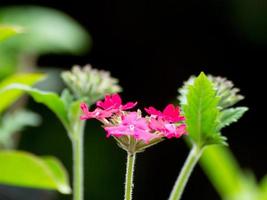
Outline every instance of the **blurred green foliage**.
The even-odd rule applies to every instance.
[[[39,55],[47,53],[63,53],[80,54],[87,50],[90,44],[90,37],[88,33],[75,21],[71,18],[65,14],[59,11],[49,8],[40,7],[34,6],[16,6],[12,7],[0,8],[0,24],[12,24],[23,27],[24,33],[17,36],[5,42],[1,45],[1,49],[4,50],[10,48],[21,52],[22,53],[31,53],[35,55]]]
[[[20,91],[3,91],[3,88],[9,85],[9,84],[22,83],[26,85],[33,85],[44,78],[45,77],[44,74],[34,73],[26,73],[24,74],[17,74],[10,76],[6,78],[0,82],[0,100],[1,98],[0,105],[0,114],[4,111],[17,100],[18,100],[19,97],[21,97],[23,93]]]
[[[14,26],[12,26],[0,25],[0,42],[4,40],[17,34],[22,32],[22,28]]]
[[[71,191],[68,176],[66,171],[62,164],[55,158],[51,157],[40,158],[28,153],[19,151],[8,151],[0,150],[0,184],[4,184],[18,186],[47,189],[53,189],[65,194],[69,194]],[[12,112],[7,112],[8,108],[24,94],[21,92],[3,91],[3,89],[10,84],[19,83],[23,83],[26,85],[32,85],[39,81],[44,77],[43,74],[19,74],[10,76],[0,82],[0,148],[14,148],[14,134],[23,129],[27,125],[37,125],[40,120],[38,115],[33,113],[20,110],[16,110]],[[19,31],[17,31],[11,27],[1,26],[0,29],[0,36],[2,41],[12,36],[16,35]],[[1,70],[2,75],[6,71]],[[6,111],[3,116],[3,112]]]
[[[68,194],[72,191],[69,186],[69,182],[67,173],[61,163],[57,159],[50,157],[45,157],[41,158],[33,155],[29,153],[18,151],[0,151],[0,183],[18,186],[37,188],[50,189],[54,189],[59,191],[64,194]]]
[[[36,126],[40,124],[41,120],[40,116],[35,113],[25,110],[17,110],[11,113],[7,113],[0,118],[0,149],[14,149],[16,144],[15,135],[16,134],[20,132],[27,126]]]
[[[252,172],[242,170],[229,148],[215,146],[205,150],[203,155],[201,159],[201,165],[214,186],[220,195],[223,200],[267,200],[267,183],[265,176],[259,184],[257,182]]]
[[[36,61],[40,55],[43,55],[49,53],[66,53],[75,55],[79,55],[87,51],[91,44],[91,40],[90,36],[85,29],[74,20],[72,18],[61,12],[53,9],[35,6],[15,6],[9,7],[0,8],[0,24],[13,25],[23,27],[23,31],[21,34],[4,41],[0,42],[0,78],[14,73],[18,68],[29,67],[35,67]]]

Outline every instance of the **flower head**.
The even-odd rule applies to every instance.
[[[178,138],[186,133],[185,129],[185,125],[181,124],[181,121],[184,120],[184,117],[180,115],[179,107],[175,107],[174,105],[170,104],[161,112],[152,107],[150,107],[146,110],[149,116],[142,117],[141,110],[129,112],[128,110],[136,106],[137,102],[129,102],[123,105],[121,98],[118,94],[104,96],[105,97],[104,101],[97,101],[97,107],[94,111],[89,111],[88,107],[85,103],[81,104],[81,108],[84,114],[81,117],[82,120],[94,118],[102,122],[104,129],[107,133],[107,137],[111,136],[116,139],[120,147],[121,147],[127,151],[133,153],[141,152],[148,147],[153,145],[161,141],[165,138]]]
[[[121,116],[122,120],[120,124],[114,126],[106,127],[104,129],[108,132],[107,136],[113,135],[111,136],[119,137],[125,135],[129,136],[133,136],[136,140],[141,140],[145,142],[145,143],[149,143],[149,141],[158,137],[159,137],[159,135],[151,133],[151,129],[149,127],[146,119],[140,116],[139,116],[137,112],[130,112],[125,115]]]
[[[91,65],[87,65],[83,67],[78,66],[74,66],[71,71],[66,71],[61,74],[62,79],[77,99],[84,98],[88,98],[88,102],[91,106],[93,104],[100,99],[102,99],[106,94],[110,94],[120,92],[121,88],[118,84],[118,80],[112,77],[108,71],[101,70],[95,69],[92,68]]]

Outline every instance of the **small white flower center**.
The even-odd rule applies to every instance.
[[[101,113],[99,111],[94,114],[97,116]]]
[[[133,131],[135,129],[134,125],[129,125],[130,130]]]

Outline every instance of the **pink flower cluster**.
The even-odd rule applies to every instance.
[[[118,94],[107,95],[103,101],[97,101],[97,107],[94,111],[89,111],[88,106],[84,103],[81,104],[81,108],[84,114],[81,116],[81,120],[84,120],[94,118],[102,122],[103,122],[105,131],[107,132],[107,137],[112,136],[118,138],[124,136],[132,136],[135,140],[139,141],[143,141],[145,143],[149,143],[153,139],[166,137],[167,138],[178,138],[185,134],[186,134],[186,126],[182,123],[185,117],[181,116],[179,107],[176,107],[172,104],[167,105],[165,109],[161,112],[153,107],[145,108],[145,110],[149,115],[145,117],[142,116],[140,111],[126,111],[133,108],[136,106],[137,102],[129,102],[123,105],[121,98]]]

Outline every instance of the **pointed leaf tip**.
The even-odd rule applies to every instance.
[[[216,94],[216,91],[212,83],[202,71],[199,76],[195,80],[193,84],[189,86],[187,97],[187,102],[182,108],[185,114],[187,129],[189,135],[195,143],[199,145],[218,144],[223,144],[225,140],[221,136],[217,129],[219,121],[218,118],[219,114],[219,110],[218,106],[219,98]]]

